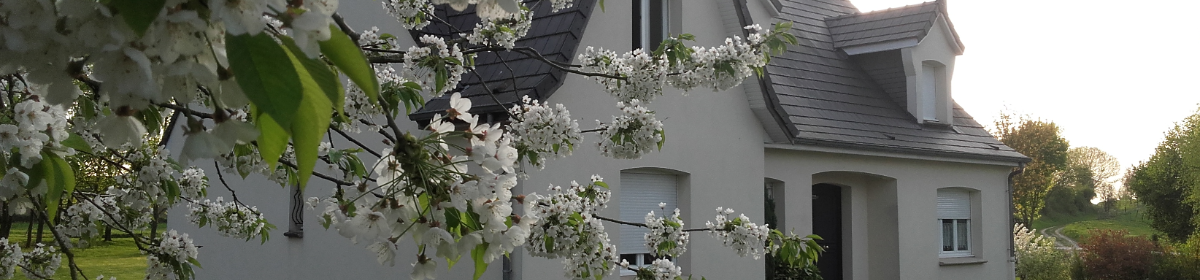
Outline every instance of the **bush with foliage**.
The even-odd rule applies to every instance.
[[[1039,280],[1044,279],[1048,280],[1069,279],[1069,270],[1071,263],[1067,252],[1055,249],[1053,238],[1038,235],[1031,229],[1026,228],[1021,224],[1017,224],[1014,228],[1013,232],[1016,250],[1017,261],[1016,270],[1017,276],[1024,280]]]
[[[1155,248],[1154,243],[1144,237],[1136,236],[1127,236],[1128,232],[1124,230],[1092,230],[1090,238],[1083,243],[1082,262],[1086,273],[1086,279],[1093,280],[1147,279],[1154,268],[1154,252]]]
[[[1200,236],[1193,236],[1188,242],[1180,244],[1167,244],[1160,247],[1162,253],[1157,255],[1153,270],[1150,279],[1167,280],[1193,280],[1200,279]]]

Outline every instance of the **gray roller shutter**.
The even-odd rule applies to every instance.
[[[938,190],[938,197],[937,206],[939,219],[971,219],[970,204],[970,195],[968,192],[960,190],[944,189],[942,190]]]
[[[662,215],[663,210],[658,207],[659,202],[667,203],[666,208],[669,213],[677,207],[676,201],[677,195],[677,176],[668,174],[658,174],[622,172],[619,196],[620,218],[624,221],[643,223],[647,213],[654,211],[656,215]],[[648,232],[646,228],[622,225],[620,229],[620,236],[619,253],[623,254],[638,253],[650,253],[644,245],[644,234]]]

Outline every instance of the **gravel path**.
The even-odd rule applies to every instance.
[[[1076,241],[1062,234],[1062,225],[1057,227],[1053,227],[1045,228],[1040,230],[1042,235],[1047,236],[1054,237],[1056,245],[1059,249],[1070,250],[1079,250],[1081,249]]]

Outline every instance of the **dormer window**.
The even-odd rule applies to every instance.
[[[917,88],[919,103],[920,118],[923,123],[949,123],[950,119],[948,102],[949,100],[947,87],[945,66],[938,62],[934,61],[926,61],[922,63],[922,70],[919,76],[919,82]]]
[[[656,50],[661,42],[671,34],[670,25],[671,21],[669,9],[668,0],[633,0],[633,49],[642,49],[648,53]]]

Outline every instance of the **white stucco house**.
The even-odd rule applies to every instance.
[[[860,14],[849,0],[657,0],[607,1],[603,12],[594,0],[578,0],[574,7],[551,15],[547,3],[536,8],[534,28],[518,45],[532,47],[553,60],[569,61],[587,45],[625,51],[659,39],[665,34],[694,33],[698,45],[719,45],[728,36],[744,36],[741,26],[791,21],[800,43],[772,60],[763,77],[753,77],[726,92],[694,91],[685,96],[671,89],[649,106],[663,121],[669,136],[663,149],[636,160],[605,159],[590,145],[577,146],[574,156],[550,161],[544,170],[531,169],[515,193],[543,192],[550,184],[561,185],[599,173],[614,190],[613,203],[602,215],[637,221],[660,202],[680,208],[689,227],[700,227],[714,216],[716,207],[729,207],[763,222],[766,196],[774,200],[778,228],[822,235],[827,251],[819,263],[826,279],[1013,279],[1009,178],[1027,158],[998,142],[953,101],[954,94],[951,83],[956,58],[965,49],[949,19],[944,0]],[[238,198],[261,209],[278,228],[265,245],[220,237],[214,231],[190,226],[181,209],[172,210],[169,227],[187,230],[202,248],[199,279],[406,279],[415,256],[399,255],[395,267],[380,266],[368,250],[348,245],[350,241],[320,227],[314,214],[300,211],[299,195],[254,175],[239,186]],[[492,121],[504,121],[500,109],[525,95],[566,106],[585,126],[615,113],[614,100],[590,79],[566,74],[519,56],[483,56],[477,60],[479,72],[488,74],[486,82],[468,74],[459,90],[477,105],[472,111]],[[709,279],[765,279],[765,261],[739,257],[707,234],[693,234],[691,248],[678,261],[685,273]],[[494,263],[482,278],[500,280],[562,279],[560,261],[532,257],[519,250],[508,261]],[[405,32],[376,5],[343,1],[342,13],[356,28],[375,26],[397,35]],[[636,264],[646,249],[640,247],[641,233],[630,226],[606,225],[623,256]],[[418,122],[446,108],[446,99],[435,99],[409,117]],[[441,279],[469,279],[472,271],[468,260],[451,271],[439,270]],[[471,15],[444,11],[449,23],[470,28],[478,20]],[[315,179],[304,196],[327,195],[331,187]],[[438,35],[450,35],[448,26],[433,24],[422,32]],[[500,105],[487,95],[480,83],[496,91]],[[222,187],[212,187],[209,196],[229,195]],[[169,144],[177,152],[182,141]],[[208,165],[210,177],[217,173]]]

